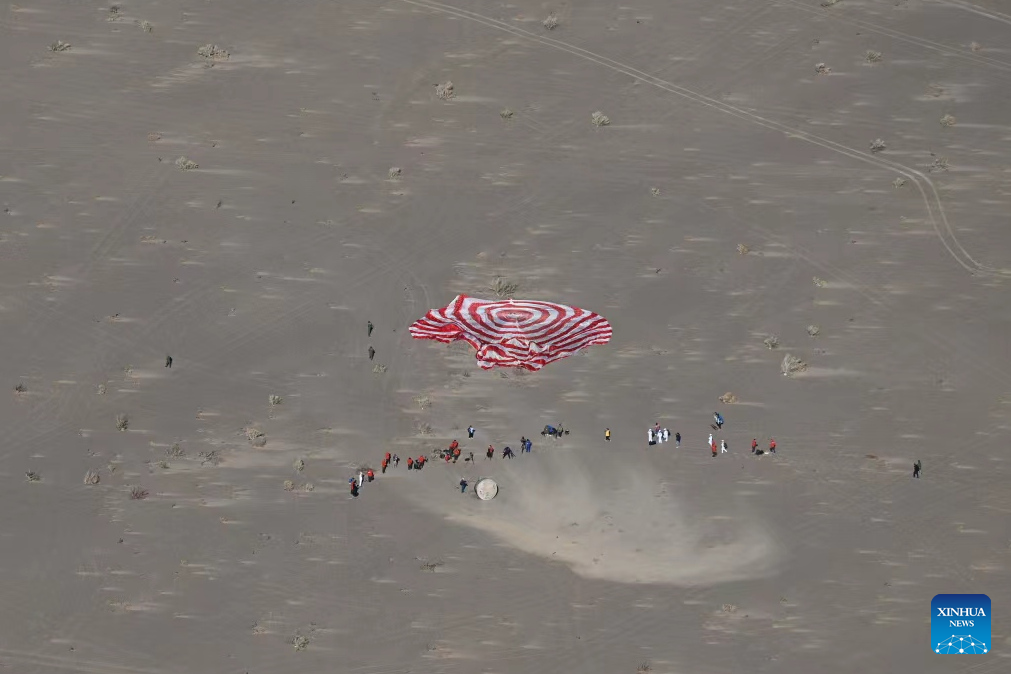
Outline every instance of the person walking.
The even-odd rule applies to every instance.
[[[370,482],[374,481],[375,477],[374,471],[370,468],[366,473],[366,475],[368,482]]]
[[[920,460],[917,460],[913,465],[913,477],[919,479],[920,477],[920,473],[922,468],[922,464]]]
[[[467,479],[461,478],[459,485],[460,487],[461,493],[465,493],[468,485]]]
[[[412,470],[414,462],[412,457],[409,456],[407,459],[407,470]]]
[[[374,327],[372,322],[368,320],[367,327],[367,332],[369,337],[370,337],[373,331]]]
[[[663,437],[662,430],[658,428],[655,432],[655,436],[654,436],[657,443],[658,444],[662,444],[663,442]]]
[[[351,478],[350,483],[350,492],[353,498],[357,498],[359,494],[359,487],[357,483],[354,478]]]
[[[669,443],[670,440],[670,436],[669,429],[665,428],[663,430],[662,428],[663,438],[665,443]]]
[[[711,442],[710,446],[713,458],[717,457],[717,446],[715,442]]]
[[[476,429],[471,425],[472,426],[468,426],[467,430],[468,434],[468,438],[473,438],[476,431]]]
[[[491,459],[493,458],[494,454],[494,447],[490,444],[486,451],[486,458],[490,460]]]
[[[715,411],[713,414],[716,427],[721,430],[724,422],[722,415]]]
[[[393,458],[393,463],[394,467],[398,467],[400,462],[400,458],[399,455],[394,455]]]
[[[532,441],[529,439],[527,439],[525,445],[525,451],[526,453],[530,453],[532,448]]]
[[[373,360],[376,352],[374,348],[370,345],[368,349],[369,359],[371,361]]]
[[[751,452],[754,454],[756,451],[758,445],[757,440],[758,439],[753,438],[751,445]]]
[[[363,486],[365,475],[363,471],[359,470],[358,479],[358,481],[359,487]]]
[[[173,363],[173,359],[170,355],[166,355],[165,367],[171,369]]]
[[[453,452],[453,460],[452,458],[454,465],[458,460],[461,454],[461,451],[458,446]]]
[[[710,433],[708,439],[708,441],[709,445],[713,445],[713,435],[714,434]]]
[[[611,432],[609,428],[605,428],[605,440],[608,442],[612,441],[611,440]]]
[[[676,448],[680,448],[681,440],[681,436],[680,432],[676,432],[675,434],[675,438]]]
[[[776,453],[776,443],[774,439],[770,439],[769,446],[769,452],[772,453]]]
[[[381,474],[385,474],[388,465],[388,461],[384,459],[381,464]]]
[[[652,446],[653,445],[655,444],[653,432],[653,428],[649,428],[651,429],[648,429],[648,445]]]
[[[721,440],[721,453],[728,453],[728,448],[727,444],[725,440]]]

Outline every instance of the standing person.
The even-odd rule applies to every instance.
[[[459,446],[459,442],[455,439],[449,444],[449,449],[451,452],[456,450]]]
[[[658,429],[655,432],[655,436],[654,436],[657,443],[658,444],[662,444],[663,442],[663,437],[662,430]]]
[[[754,454],[756,451],[758,443],[757,444],[757,439],[753,438],[751,445],[751,452]]]
[[[454,451],[453,454],[453,463],[456,464],[461,454],[461,451],[458,446]]]
[[[375,477],[374,471],[370,468],[366,473],[366,475],[368,482],[370,482],[374,481]]]
[[[530,453],[532,448],[532,441],[529,439],[527,439],[525,445],[525,451],[526,453]]]
[[[419,455],[415,462],[416,470],[423,468],[427,460],[424,455]]]
[[[612,441],[611,440],[611,432],[609,428],[605,428],[605,440],[608,442]]]
[[[494,447],[490,444],[488,448],[486,451],[486,458],[490,460],[491,459],[493,458],[494,454]]]
[[[413,468],[413,462],[414,464],[413,458],[409,456],[407,459],[407,470],[412,470]]]
[[[398,467],[400,462],[400,458],[399,455],[394,455],[393,458],[393,463],[394,467]]]
[[[173,358],[169,355],[166,356],[165,366],[166,368],[170,368],[171,369],[173,361]]]
[[[717,454],[717,447],[715,442],[711,442],[710,446],[712,454],[712,457],[716,458]]]
[[[350,492],[353,498],[357,498],[359,494],[359,487],[357,483],[354,478],[351,478],[350,485]]]
[[[676,448],[680,448],[681,440],[681,436],[680,432],[676,432],[675,435]]]
[[[653,432],[653,428],[649,428],[651,429],[648,429],[648,445],[652,446],[653,445],[655,444]]]
[[[358,479],[358,484],[360,488],[364,484],[365,475],[363,471],[359,470]]]
[[[713,446],[713,437],[712,433],[710,433],[708,439],[708,441],[709,445]]]
[[[384,459],[387,464],[390,462],[391,458],[391,454],[390,452],[386,452],[384,458]]]
[[[387,460],[384,459],[381,464],[381,474],[385,474],[388,464]]]
[[[373,331],[374,327],[371,321],[368,321],[367,326],[367,330],[368,336],[372,336],[371,335]]]
[[[919,479],[922,466],[921,460],[917,460],[913,465],[913,477]]]
[[[716,427],[721,430],[724,422],[722,416],[718,412],[714,412],[713,414]]]
[[[374,348],[370,345],[368,349],[369,359],[371,362],[374,358],[374,356],[376,352]]]
[[[469,456],[467,460],[468,461],[469,461],[473,464],[475,460],[474,454],[473,452],[469,452]]]
[[[769,446],[769,452],[772,453],[776,453],[776,443],[774,439],[770,439]]]
[[[725,440],[721,440],[721,453],[728,453],[728,448],[727,444]]]
[[[461,478],[459,485],[460,487],[461,493],[465,493],[468,485],[467,479]]]
[[[472,426],[468,426],[467,430],[468,434],[468,438],[473,438],[476,431],[476,429],[471,425]]]
[[[669,443],[670,439],[670,435],[669,431],[670,430],[665,427],[662,432],[663,432],[663,438],[665,443]]]

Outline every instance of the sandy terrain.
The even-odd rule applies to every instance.
[[[1011,10],[997,0],[693,0],[610,3],[397,0],[287,3],[129,0],[118,4],[37,0],[0,9],[0,318],[3,330],[0,478],[0,672],[126,674],[343,672],[348,674],[459,673],[999,672],[1011,669],[1011,464],[1011,369],[1007,291],[1011,280]],[[518,284],[517,296],[575,304],[609,317],[614,340],[534,373],[477,370],[470,348],[410,340],[407,325],[461,293],[487,297],[497,276]],[[953,661],[930,653],[930,598],[941,592],[987,592],[995,609],[992,654]],[[417,456],[459,438],[478,463],[391,470],[350,499],[347,477],[389,451]],[[459,494],[458,480],[485,475],[501,483],[501,496],[487,503]],[[730,453],[712,459],[705,443],[713,410],[724,413]],[[520,435],[535,437],[534,451],[508,462],[480,456],[486,444],[517,446]],[[683,446],[646,447],[646,429],[657,421],[684,436]],[[543,424],[563,422],[572,434],[554,442],[537,434]],[[777,456],[750,456],[750,438],[779,443]],[[808,368],[785,378],[779,365],[788,352]]]

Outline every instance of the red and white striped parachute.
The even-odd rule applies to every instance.
[[[514,300],[488,301],[459,295],[445,308],[431,311],[409,327],[410,333],[415,339],[431,339],[446,343],[462,340],[475,347],[478,364],[485,370],[495,367],[519,367],[537,371],[547,364],[568,356],[585,347],[608,343],[612,335],[611,325],[600,315],[579,308],[547,302]]]

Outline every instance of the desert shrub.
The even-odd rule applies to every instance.
[[[610,119],[600,111],[596,111],[591,114],[591,123],[597,127],[606,126],[610,124]]]

